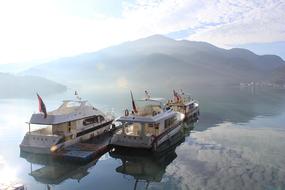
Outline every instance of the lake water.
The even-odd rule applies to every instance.
[[[0,100],[0,182],[16,181],[25,184],[28,190],[49,189],[66,189],[70,190],[77,189],[94,189],[98,190],[127,189],[219,189],[285,189],[285,92],[281,90],[247,89],[232,88],[228,89],[191,89],[192,94],[200,101],[201,116],[196,124],[184,123],[183,133],[177,137],[177,145],[171,147],[168,152],[153,155],[145,152],[135,153],[129,152],[124,154],[115,152],[106,153],[99,159],[84,165],[77,165],[66,163],[52,162],[44,157],[30,157],[26,159],[20,157],[19,145],[28,128],[25,122],[29,120],[31,114],[37,110],[37,98],[28,100],[24,99]],[[90,101],[95,106],[104,110],[113,109],[118,115],[126,106],[130,107],[129,94],[95,96],[91,94],[81,95]],[[43,98],[49,111],[59,105],[60,100],[70,96],[66,94],[47,98]],[[160,92],[161,97],[167,94]]]

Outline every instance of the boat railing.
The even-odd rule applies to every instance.
[[[28,134],[31,136],[40,137],[44,137],[51,136],[58,137],[59,135],[51,133],[40,133],[37,131],[33,131]]]
[[[50,126],[46,126],[48,127],[37,129],[36,129],[30,132],[30,134],[39,135],[53,135],[52,131],[52,127]]]
[[[114,138],[120,139],[122,141],[129,142],[127,141],[132,142],[132,141],[135,142],[133,141],[139,142],[141,141],[149,143],[151,142],[152,137],[148,135],[146,136],[147,135],[142,136],[138,135],[134,135],[133,133],[126,134],[128,133],[122,133],[122,131],[120,132],[115,134],[116,137]]]

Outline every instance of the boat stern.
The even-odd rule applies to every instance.
[[[39,154],[50,154],[51,152],[51,148],[55,145],[60,141],[61,137],[56,135],[46,135],[36,134],[32,132],[27,132],[22,141],[20,145],[20,150],[21,152],[25,152]]]
[[[124,134],[117,134],[115,133],[111,139],[110,143],[112,147],[113,146],[129,147],[134,148],[141,148],[148,149],[152,148],[152,144],[153,140],[150,136],[135,136]]]

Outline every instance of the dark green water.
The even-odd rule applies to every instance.
[[[196,124],[185,123],[181,136],[177,136],[168,151],[155,155],[145,152],[115,152],[107,153],[99,159],[85,165],[77,165],[66,163],[51,162],[44,157],[39,158],[31,157],[27,160],[20,157],[19,145],[27,129],[25,122],[29,120],[31,114],[37,110],[37,99],[27,100],[0,100],[0,181],[16,181],[25,184],[28,189],[87,189],[105,190],[112,189],[225,189],[285,189],[285,92],[280,90],[248,89],[231,88],[227,89],[215,88],[205,88],[203,89],[191,89],[192,94],[200,101],[201,113],[200,120]],[[95,95],[88,94],[82,95],[97,107],[107,111],[112,109],[119,115],[123,109],[130,106],[129,93],[112,95],[94,93]],[[48,111],[60,104],[60,100],[69,96],[67,94],[43,99],[48,107]],[[168,96],[165,92],[160,92],[157,96]],[[135,94],[139,97],[143,94]]]

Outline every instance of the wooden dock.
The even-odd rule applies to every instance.
[[[74,162],[88,162],[94,159],[99,157],[109,151],[109,142],[112,136],[113,132],[111,130],[110,132],[97,136],[87,141],[79,143],[72,145],[52,154],[52,158],[53,157],[57,159],[61,159]]]

